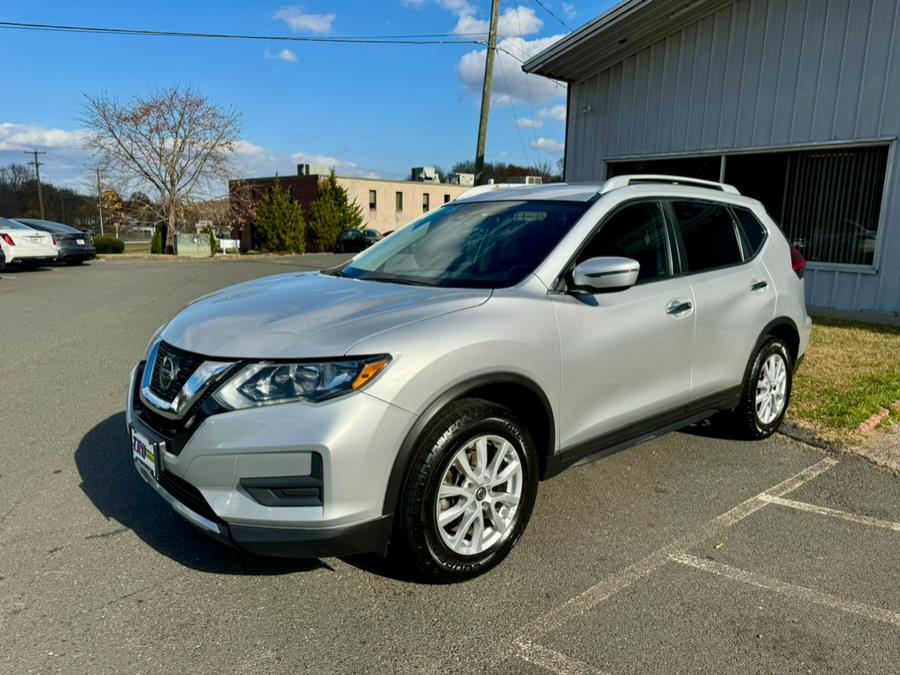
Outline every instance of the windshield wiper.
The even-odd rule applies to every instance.
[[[368,276],[358,277],[365,281],[371,281],[391,283],[406,285],[431,287],[436,285],[435,283],[411,279],[403,277],[383,276]]]

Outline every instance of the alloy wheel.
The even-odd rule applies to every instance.
[[[517,451],[511,442],[500,436],[490,434],[475,437],[456,452],[445,470],[438,489],[435,506],[437,528],[445,545],[458,555],[469,556],[481,554],[505,540],[513,531],[519,515],[519,506],[524,484],[523,466]]]
[[[781,413],[786,403],[787,377],[787,370],[785,361],[782,355],[774,353],[767,358],[759,372],[756,388],[755,408],[758,419],[764,425],[770,425]]]

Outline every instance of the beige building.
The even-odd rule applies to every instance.
[[[456,198],[468,190],[468,187],[444,183],[433,183],[346,177],[338,176],[337,181],[347,190],[349,201],[355,201],[361,207],[367,228],[375,229],[381,232],[388,232],[399,228],[425,213]]]
[[[455,199],[468,190],[468,186],[455,184],[406,180],[390,180],[337,176],[338,183],[347,191],[349,201],[357,203],[361,210],[366,228],[377,230],[382,233],[396,230],[427,212]],[[328,168],[299,164],[296,176],[277,176],[282,188],[288,190],[295,201],[300,202],[306,210],[317,196],[320,184],[328,178]],[[259,177],[229,181],[229,191],[232,200],[239,202],[248,197],[254,201],[260,199],[277,177]],[[241,241],[241,249],[246,250],[252,248],[252,228],[250,222],[236,224],[231,235]]]

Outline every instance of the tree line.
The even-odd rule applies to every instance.
[[[0,167],[0,216],[7,217],[40,218],[37,183],[33,168],[13,162],[6,166]],[[44,214],[46,219],[80,228],[90,227],[97,221],[97,197],[90,197],[68,188],[61,187],[42,181],[41,185],[44,204]]]

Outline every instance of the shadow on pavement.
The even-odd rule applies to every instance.
[[[99,423],[82,438],[74,457],[82,482],[81,489],[106,519],[112,519],[131,530],[146,543],[162,554],[188,567],[205,572],[242,575],[269,575],[308,571],[328,566],[318,560],[298,560],[258,557],[221,544],[205,536],[183,521],[138,476],[132,464],[124,412],[120,412]]]

